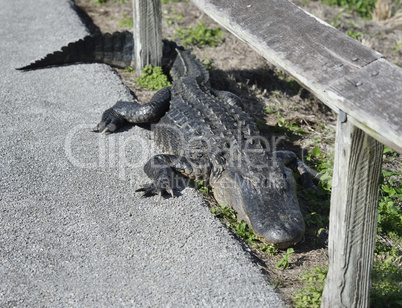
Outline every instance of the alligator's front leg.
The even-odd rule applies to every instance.
[[[141,104],[134,102],[129,102],[119,101],[112,107],[106,110],[103,114],[100,122],[96,127],[91,130],[95,132],[110,133],[120,128],[129,122],[133,124],[154,122],[158,121],[169,109],[171,96],[170,87],[168,87],[160,90],[153,96],[149,103],[141,105]]]
[[[303,187],[312,189],[317,190],[317,188],[312,181],[312,178],[311,173],[308,167],[298,158],[294,152],[290,151],[276,151],[272,153],[276,158],[286,166],[290,168],[294,172],[300,174]]]
[[[168,192],[173,198],[174,196],[173,192],[174,182],[178,172],[179,173],[188,177],[193,177],[193,168],[190,162],[184,157],[173,155],[163,154],[159,154],[154,156],[148,161],[144,167],[145,172],[154,182],[143,187],[135,191],[144,191],[144,196],[148,196],[150,195],[157,194],[161,195],[164,191]]]

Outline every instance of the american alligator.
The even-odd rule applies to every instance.
[[[253,229],[255,233],[280,248],[285,248],[300,241],[305,231],[305,226],[296,195],[296,185],[292,171],[300,173],[303,185],[309,188],[314,188],[308,169],[292,151],[272,151],[275,147],[260,135],[253,119],[242,110],[242,102],[240,98],[229,92],[215,90],[209,87],[209,74],[205,67],[188,52],[178,48],[172,53],[172,43],[165,43],[164,62],[166,67],[175,59],[170,71],[173,82],[172,86],[158,91],[148,103],[142,105],[136,102],[120,101],[103,113],[100,123],[92,130],[96,132],[112,133],[129,122],[136,124],[143,123],[158,122],[154,129],[155,141],[164,153],[153,156],[144,167],[145,172],[154,182],[137,190],[143,192],[145,196],[167,192],[174,197],[175,179],[178,174],[197,181],[203,181],[213,189],[214,197],[219,203],[231,206],[237,213],[239,220],[243,220]],[[103,62],[116,66],[126,66],[132,63],[129,49],[133,47],[131,35],[114,33],[100,37],[86,38],[64,48],[60,52],[49,55],[42,60],[21,69],[32,69],[48,65],[77,62]],[[116,44],[123,39],[125,43]],[[111,45],[106,41],[114,41]]]
[[[173,196],[174,180],[177,173],[198,181],[203,181],[212,187],[215,198],[219,203],[228,205],[235,209],[239,218],[249,224],[255,233],[281,249],[299,242],[306,230],[296,195],[296,185],[291,171],[300,172],[304,186],[314,188],[307,168],[291,151],[271,151],[274,145],[270,145],[260,134],[253,119],[243,111],[241,99],[230,92],[218,91],[208,87],[209,77],[208,72],[202,64],[186,51],[177,50],[178,55],[170,72],[173,82],[171,87],[165,88],[156,93],[149,103],[142,105],[137,103],[120,101],[103,113],[101,121],[93,130],[97,132],[111,133],[128,122],[135,123],[158,122],[154,129],[154,137],[157,144],[165,154],[154,155],[144,166],[144,171],[154,182],[136,191],[143,191],[145,196],[167,192]]]

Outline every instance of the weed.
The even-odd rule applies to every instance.
[[[215,214],[217,217],[222,218],[226,221],[226,225],[229,227],[246,242],[253,244],[257,239],[252,229],[248,227],[248,226],[244,221],[238,222],[236,214],[234,210],[226,205],[211,207],[211,213]]]
[[[214,60],[213,62],[213,60],[209,60],[206,58],[200,62],[202,62],[202,63],[209,71],[213,69]]]
[[[183,16],[182,14],[177,12],[178,11],[172,10],[171,12],[168,10],[164,10],[163,13],[169,16],[166,21],[168,25],[179,24],[183,22]]]
[[[265,109],[265,113],[270,114],[276,113],[278,120],[275,126],[270,129],[274,132],[280,132],[286,134],[284,135],[288,137],[297,136],[303,136],[305,132],[302,128],[292,122],[293,121],[286,122],[280,111],[279,111],[277,106],[267,106]]]
[[[129,17],[127,17],[127,14],[124,14],[124,18],[120,19],[118,25],[118,27],[124,28],[129,27],[127,28],[132,28],[133,26],[133,18]]]
[[[158,90],[171,85],[167,77],[163,72],[161,67],[152,67],[152,65],[148,65],[142,69],[143,74],[142,72],[141,76],[136,79],[138,86],[149,89],[150,90]]]
[[[275,264],[277,265],[275,265],[278,270],[284,270],[288,268],[289,266],[289,259],[291,254],[294,253],[294,249],[292,248],[288,248],[286,252],[283,256],[283,257],[280,261]]]
[[[384,261],[377,257],[374,263],[372,275],[371,303],[372,307],[402,307],[402,268],[396,264],[401,262],[402,255],[396,248],[392,251],[387,253],[389,255]]]
[[[325,282],[328,271],[328,266],[323,268],[318,266],[314,268],[310,271],[305,272],[303,276],[299,279],[305,287],[297,292],[293,299],[295,303],[295,307],[300,308],[308,307],[309,308],[317,308],[321,306],[321,300]]]
[[[319,146],[317,146],[307,155],[306,159],[313,167],[315,169],[320,172],[320,187],[329,193],[331,191],[332,183],[333,168],[334,160],[334,151],[327,155],[321,152]]]
[[[199,191],[206,195],[208,195],[212,192],[208,186],[205,186],[203,181],[200,181],[196,183],[196,186]]]
[[[396,41],[395,46],[393,49],[394,52],[398,53],[402,53],[402,42],[397,42]]]
[[[244,221],[238,222],[237,217],[235,211],[231,208],[225,205],[218,205],[216,206],[212,206],[210,212],[225,222],[226,226],[230,228],[246,242],[252,245],[258,249],[267,253],[271,255],[275,255],[279,252],[273,245],[265,243],[261,243],[260,239],[255,235],[253,231]]]
[[[346,34],[351,37],[355,39],[356,40],[357,40],[363,35],[365,34],[361,32],[353,32],[352,30],[348,30]]]
[[[273,256],[276,256],[278,253],[278,249],[276,248],[271,244],[263,244],[258,246],[258,249],[264,252]]]
[[[398,180],[394,178],[396,176],[400,178],[402,176],[402,172],[384,171],[382,173],[382,182],[380,192],[379,210],[378,217],[378,232],[386,234],[392,233],[396,233],[398,237],[402,237],[402,210],[401,206],[402,202],[402,179]]]
[[[373,12],[375,8],[375,6],[376,0],[322,0],[322,2],[331,6],[335,6],[344,7],[348,9],[349,11],[353,11],[357,13],[359,15],[364,18],[371,18],[371,12]]]
[[[135,69],[130,66],[129,66],[125,68],[124,71],[125,72],[134,73],[135,71]]]
[[[197,26],[193,26],[188,28],[179,28],[176,30],[175,37],[181,40],[181,44],[185,47],[190,45],[203,46],[210,46],[215,47],[223,42],[222,39],[222,32],[220,28],[212,29],[208,28],[202,23],[198,23]]]
[[[237,235],[241,236],[243,239],[245,241],[251,244],[255,244],[254,243],[257,239],[257,238],[252,229],[242,220],[240,223],[234,223],[232,226]]]
[[[221,205],[223,206],[216,206],[211,208],[211,213],[215,215],[219,218],[224,218],[228,220],[230,222],[228,223],[233,223],[237,221],[236,215],[233,209],[225,205]]]
[[[270,105],[266,107],[264,111],[267,114],[272,114],[277,112],[278,106],[270,106]]]

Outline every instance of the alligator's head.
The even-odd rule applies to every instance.
[[[301,240],[305,231],[304,221],[299,206],[296,194],[296,184],[291,170],[285,167],[281,166],[265,170],[269,174],[264,177],[261,172],[253,172],[249,171],[247,174],[237,169],[225,169],[219,179],[211,183],[216,200],[221,204],[228,205],[237,211],[238,219],[243,220],[250,226],[257,235],[262,237],[279,248],[285,248],[295,244]]]

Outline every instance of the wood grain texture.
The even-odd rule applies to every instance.
[[[307,13],[287,0],[255,0],[251,1],[207,0],[191,0],[194,4],[224,27],[265,57],[268,61],[290,74],[301,84],[313,93],[326,104],[336,111],[342,110],[348,113],[350,121],[370,135],[398,151],[402,154],[402,120],[401,116],[402,104],[402,69],[384,60],[381,54],[363,45],[315,17]],[[374,76],[370,75],[376,71],[380,73]],[[364,87],[356,86],[360,81]]]
[[[371,284],[370,274],[373,262],[377,224],[379,183],[382,165],[383,145],[356,127],[351,122],[342,123],[338,121],[335,150],[335,162],[331,201],[329,236],[329,243],[328,248],[330,265],[324,290],[321,307],[369,307],[369,295]]]
[[[162,38],[161,15],[161,4],[160,0],[133,0],[133,11],[134,33],[134,48],[136,67],[136,75],[139,76],[143,67],[150,64],[154,66],[161,66],[162,60]]]

